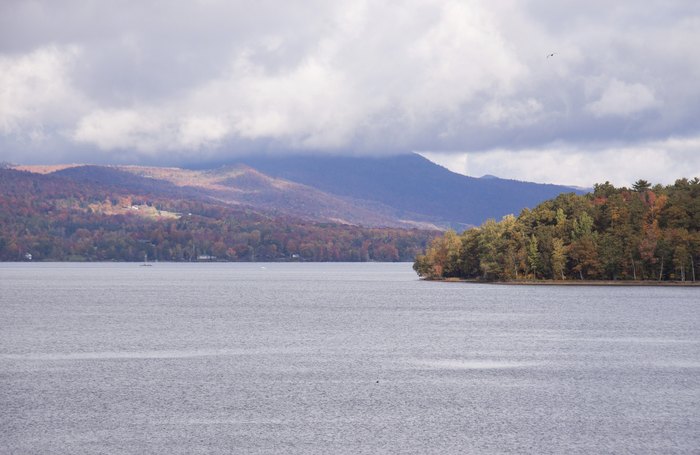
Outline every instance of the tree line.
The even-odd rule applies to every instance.
[[[696,281],[700,248],[700,180],[683,178],[668,186],[653,185],[640,179],[630,188],[616,188],[608,182],[595,185],[593,192],[585,195],[563,194],[532,209],[524,209],[519,216],[508,215],[499,222],[490,220],[461,234],[450,231],[432,241],[424,254],[417,256],[413,267],[420,276],[429,279],[459,278],[492,281],[537,280],[635,280]]]

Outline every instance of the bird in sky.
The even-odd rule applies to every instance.
[[[547,57],[547,59],[556,55],[556,53],[549,53],[551,54],[547,54],[546,59]]]

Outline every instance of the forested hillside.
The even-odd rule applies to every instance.
[[[140,261],[147,254],[151,260],[186,261],[198,259],[236,261],[277,261],[296,260],[319,261],[389,261],[412,260],[436,233],[432,231],[400,229],[365,228],[343,224],[309,222],[297,218],[268,213],[197,197],[173,185],[144,187],[137,191],[84,179],[78,180],[55,174],[39,174],[0,168],[0,261],[26,260],[31,255],[32,260],[68,260],[91,261],[107,260]]]
[[[572,280],[576,279],[696,281],[700,248],[700,179],[681,179],[668,186],[657,185],[652,188],[648,182],[639,179],[632,188],[616,188],[608,183],[596,185],[593,192],[586,195],[564,194],[541,204],[532,210],[524,209],[518,217],[510,215],[498,222],[490,220],[459,235],[453,231],[433,240],[425,254],[417,257],[413,267],[420,276],[430,279],[455,278],[508,281],[526,279]]]

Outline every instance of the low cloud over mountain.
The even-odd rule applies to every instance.
[[[594,177],[627,183],[638,177],[667,181],[677,177],[679,166],[690,176],[700,174],[699,142],[700,56],[693,47],[700,39],[700,6],[693,1],[637,2],[461,1],[440,0],[304,2],[131,2],[101,3],[74,0],[65,2],[3,2],[0,6],[0,160],[26,163],[63,162],[182,164],[221,161],[252,153],[391,154],[418,152],[449,154],[454,159],[493,164],[475,171],[529,180],[558,181],[568,163],[593,161],[622,149],[636,162],[635,175],[610,165]],[[534,170],[527,164],[554,156],[562,157]],[[586,164],[572,183],[583,184],[590,168]],[[512,157],[509,170],[499,165],[502,154]]]

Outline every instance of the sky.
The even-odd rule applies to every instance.
[[[232,161],[247,154],[315,154],[378,155],[418,153],[457,172],[475,176],[489,174],[522,180],[587,186],[604,181],[626,186],[641,178],[657,183],[672,183],[676,178],[700,176],[700,3],[696,0],[601,1],[489,0],[260,0],[255,2],[230,0],[167,1],[3,0],[0,4],[0,160],[31,165],[73,162],[184,165]]]

